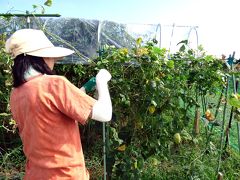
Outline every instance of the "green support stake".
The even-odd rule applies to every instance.
[[[216,171],[217,175],[219,171],[221,166],[222,155],[223,149],[224,133],[224,127],[225,123],[226,115],[227,102],[225,102],[224,106],[223,115],[223,119],[221,128],[221,132],[220,145],[220,150],[219,155],[218,162],[217,173]],[[227,76],[227,85],[225,93],[225,97],[228,97],[229,81],[229,79]]]
[[[238,122],[237,123],[238,138],[238,142],[239,148],[238,146],[239,150],[239,154],[240,152],[240,123]]]
[[[58,14],[31,14],[27,11],[26,10],[26,14],[18,14],[4,13],[0,13],[0,16],[7,17],[59,17],[62,15]]]
[[[26,14],[20,14],[4,13],[0,13],[0,18],[1,16],[4,17],[25,17],[27,22],[28,28],[30,28],[30,17],[58,17],[62,16],[59,14],[32,14],[28,12],[30,11],[26,11]]]

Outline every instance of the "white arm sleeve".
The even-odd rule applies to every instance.
[[[107,70],[103,69],[101,70],[100,70],[96,77],[96,86],[98,93],[98,99],[96,103],[94,105],[92,111],[92,116],[91,118],[97,121],[103,122],[107,122],[111,120],[112,116],[112,105],[110,96],[107,83],[111,78],[111,76],[109,72]]]

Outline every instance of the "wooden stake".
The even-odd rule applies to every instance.
[[[199,108],[196,108],[195,113],[194,128],[194,134],[197,135],[200,133],[200,129],[199,125],[200,119],[200,113]]]
[[[218,175],[217,180],[223,180],[223,174],[220,172],[218,172]]]

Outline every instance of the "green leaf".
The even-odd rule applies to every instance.
[[[48,0],[43,4],[46,6],[50,6],[48,7],[52,6],[52,0]]]
[[[180,47],[179,51],[183,52],[183,50],[184,52],[186,48],[184,44]]]
[[[161,49],[157,47],[153,47],[153,53],[158,54],[159,54],[163,51]]]
[[[34,10],[35,9],[38,7],[38,6],[34,4],[33,6],[32,4]]]
[[[139,159],[138,157],[137,163],[137,167],[140,169],[142,169],[144,165],[144,159],[140,157]]]
[[[183,44],[187,45],[188,44],[188,40],[183,40],[181,41],[176,45]]]
[[[188,49],[188,54],[193,55],[194,54],[192,49],[190,49],[189,51]]]
[[[112,127],[110,127],[110,131],[112,135],[114,141],[118,143],[116,144],[119,145],[123,143],[123,140],[118,137],[118,134],[116,129]]]
[[[205,58],[206,61],[209,62],[213,61],[214,59],[215,58],[211,55],[207,55]]]
[[[232,106],[235,107],[240,108],[240,101],[234,97],[232,97],[228,99],[228,103]]]
[[[136,43],[139,47],[140,46],[142,42],[142,38],[140,36],[138,39],[137,37]]]

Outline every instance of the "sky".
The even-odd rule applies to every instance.
[[[240,0],[53,0],[53,3],[51,7],[45,7],[46,13],[57,13],[61,14],[61,17],[74,17],[86,19],[105,20],[123,23],[152,24],[160,24],[164,26],[172,25],[179,26],[198,26],[197,31],[199,44],[202,44],[205,50],[210,54],[218,56],[222,54],[229,55],[236,51],[235,57],[240,58],[240,34],[239,17]],[[5,13],[9,11],[12,13],[22,13],[33,10],[32,6],[33,4],[40,5],[44,4],[45,0],[0,0],[0,13]]]

